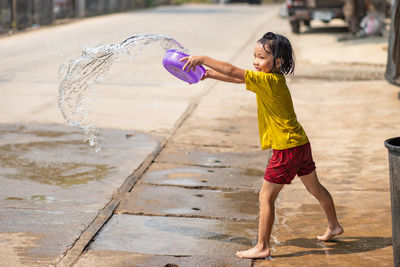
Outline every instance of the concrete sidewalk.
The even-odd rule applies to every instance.
[[[388,84],[376,72],[383,73],[385,57],[368,58],[370,47],[384,55],[384,39],[355,40],[345,43],[337,43],[334,34],[319,34],[325,47],[315,50],[317,38],[309,35],[299,36],[290,36],[296,46],[302,47],[298,52],[299,66],[313,68],[316,72],[314,77],[309,70],[299,70],[299,77],[288,78],[297,114],[311,141],[320,179],[334,197],[339,218],[346,232],[332,242],[319,242],[315,237],[326,229],[326,220],[318,203],[306,191],[299,179],[284,188],[277,201],[277,215],[272,237],[273,259],[252,261],[234,258],[235,251],[248,248],[256,242],[258,206],[258,191],[269,154],[259,150],[257,129],[255,96],[241,85],[215,84],[180,128],[136,185],[120,204],[111,218],[78,261],[76,266],[297,266],[392,266],[392,259],[389,183],[387,153],[383,143],[385,139],[398,135],[400,122],[400,102],[397,98],[398,88]],[[254,43],[250,41],[233,63],[244,66]],[[343,50],[343,46],[364,48],[363,52],[341,61]],[[321,64],[306,55],[312,53],[317,57],[322,52],[325,57]],[[345,67],[338,71],[337,65],[341,62]],[[355,65],[361,68],[350,70],[349,66]],[[322,65],[325,72],[317,70]],[[375,72],[375,76],[364,75]]]
[[[377,38],[337,42],[337,37],[344,33],[315,29],[298,36],[287,34],[296,50],[298,66],[295,76],[288,79],[298,117],[310,138],[321,181],[331,192],[336,202],[339,218],[346,232],[333,243],[316,242],[315,236],[325,231],[326,223],[320,207],[297,179],[283,190],[277,202],[277,215],[273,235],[273,261],[252,261],[234,258],[235,251],[253,246],[257,234],[258,192],[270,152],[259,149],[255,96],[242,86],[206,81],[198,85],[187,86],[170,77],[164,70],[151,67],[159,64],[161,52],[137,58],[134,69],[128,61],[118,62],[103,87],[104,102],[92,112],[99,123],[104,142],[101,155],[90,151],[77,130],[65,127],[56,106],[56,87],[55,70],[60,64],[55,46],[65,45],[65,54],[72,56],[80,52],[72,40],[112,43],[132,34],[132,30],[112,25],[133,25],[135,32],[160,32],[176,37],[196,54],[203,53],[250,69],[254,43],[266,30],[289,33],[288,22],[278,17],[278,6],[216,6],[188,5],[180,7],[164,7],[141,12],[99,17],[77,23],[20,35],[0,40],[3,62],[0,71],[0,83],[4,96],[0,99],[1,163],[0,215],[1,225],[0,260],[10,266],[47,266],[51,264],[85,266],[283,266],[291,265],[391,266],[392,260],[387,152],[383,144],[384,139],[399,135],[400,103],[397,99],[398,88],[388,84],[382,76],[386,60],[385,38]],[[190,21],[190,31],[182,22]],[[216,31],[214,26],[219,25],[222,30]],[[151,112],[156,107],[158,114]]]
[[[83,136],[78,129],[68,127],[57,107],[57,72],[61,63],[79,56],[83,46],[93,47],[99,44],[115,44],[134,34],[141,33],[158,33],[174,37],[194,52],[196,48],[204,53],[217,55],[224,60],[229,60],[250,40],[256,39],[254,31],[248,31],[248,24],[258,29],[268,21],[276,9],[265,7],[256,8],[242,5],[227,7],[216,5],[190,5],[186,6],[174,6],[96,17],[61,26],[45,28],[0,39],[0,84],[2,95],[0,99],[0,167],[0,221],[0,262],[12,266],[46,266],[59,263],[68,265],[76,260],[92,238],[113,213],[115,207],[136,181],[198,102],[198,98],[210,89],[211,83],[203,83],[189,87],[165,71],[160,62],[165,53],[157,44],[147,47],[138,55],[123,58],[114,65],[98,92],[101,98],[91,110],[94,123],[101,128],[100,135],[103,145],[102,153],[95,153],[83,140]],[[221,32],[214,30],[214,26],[222,20],[226,23],[221,26]],[[225,42],[239,33],[241,37]],[[246,19],[246,24],[237,18]]]

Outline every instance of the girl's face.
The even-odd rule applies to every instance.
[[[270,73],[273,68],[273,55],[268,45],[265,45],[265,50],[261,43],[257,42],[254,49],[254,55],[253,64],[254,68],[258,71],[261,71],[266,73]]]

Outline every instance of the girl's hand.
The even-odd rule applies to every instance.
[[[202,80],[206,80],[204,79],[210,78],[212,77],[212,73],[215,71],[208,69],[206,69],[206,71],[202,78],[200,79]]]
[[[184,61],[187,60],[186,64],[183,66],[182,70],[185,71],[189,72],[192,68],[193,71],[195,71],[197,65],[201,65],[203,64],[203,60],[202,56],[189,56],[184,58],[180,59],[180,61]]]

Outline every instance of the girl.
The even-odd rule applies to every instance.
[[[245,251],[238,251],[235,255],[241,258],[269,258],[271,254],[270,247],[270,237],[275,215],[274,202],[285,183],[289,185],[297,174],[307,189],[320,203],[328,220],[328,226],[326,232],[317,238],[322,241],[327,241],[344,231],[337,219],[333,200],[330,194],[319,182],[315,169],[315,164],[312,157],[310,144],[305,132],[296,117],[290,93],[288,89],[284,75],[293,73],[295,65],[292,47],[288,39],[284,36],[268,32],[255,44],[253,64],[256,71],[245,70],[224,62],[204,56],[191,56],[183,58],[182,61],[188,60],[182,70],[195,70],[197,65],[204,65],[210,68],[205,74],[203,79],[210,78],[233,83],[246,83],[246,89],[255,92],[257,99],[259,132],[262,150],[272,148],[273,154],[266,169],[262,186],[259,195],[260,212],[259,217],[258,241],[255,247]]]

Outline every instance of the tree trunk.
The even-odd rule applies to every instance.
[[[394,0],[392,8],[392,12],[390,32],[389,38],[388,53],[388,58],[386,71],[385,76],[389,82],[400,86],[400,0]]]

